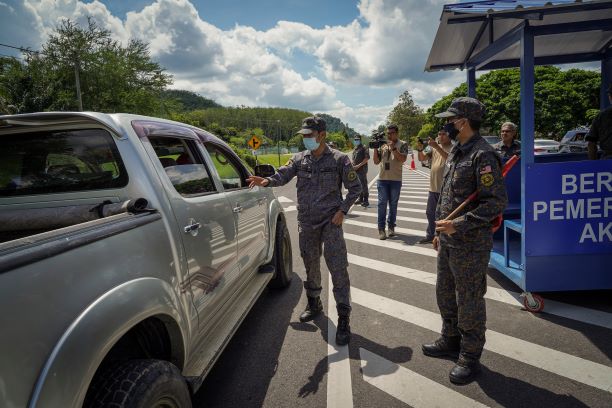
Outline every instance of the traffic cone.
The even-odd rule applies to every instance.
[[[412,170],[416,170],[416,167],[414,158],[414,154],[412,152],[411,156],[411,160],[410,169]]]

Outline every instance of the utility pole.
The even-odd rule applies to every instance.
[[[80,83],[79,70],[79,63],[78,58],[75,62],[75,72],[76,88],[79,111],[83,111],[83,104],[82,100]]]
[[[278,133],[277,136],[277,145],[278,163],[279,168],[281,164],[280,157],[280,140],[281,136],[280,131],[280,120],[277,120]]]

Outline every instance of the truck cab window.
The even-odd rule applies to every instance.
[[[112,136],[104,129],[84,129],[82,130],[33,132],[24,134],[4,135],[0,138],[0,197],[26,195],[59,193],[124,187],[128,181],[128,176]]]
[[[149,137],[150,142],[159,160],[167,175],[177,192],[183,196],[189,197],[208,193],[215,192],[215,186],[205,165],[197,149],[194,141],[186,139],[170,137]]]
[[[246,186],[245,176],[245,172],[241,170],[239,166],[234,162],[229,154],[219,147],[211,144],[207,144],[206,148],[211,157],[223,185],[224,189],[228,190],[241,188]]]

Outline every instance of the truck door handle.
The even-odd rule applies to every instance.
[[[241,213],[243,209],[243,207],[239,206],[235,206],[237,207],[233,208],[233,212],[236,213]]]
[[[192,223],[184,227],[184,232],[186,233],[190,233],[198,230],[201,228],[201,224],[198,222],[192,222]]]

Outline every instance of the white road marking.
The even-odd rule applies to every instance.
[[[417,197],[422,198],[420,197],[426,198],[429,196],[428,192],[419,192],[408,189],[403,188],[402,187],[401,192],[411,197]]]
[[[487,341],[484,347],[488,350],[524,363],[590,386],[608,392],[612,392],[612,368],[601,364],[529,342],[491,330],[487,330]],[[352,287],[351,292],[353,302],[368,308],[429,330],[439,333],[441,326],[441,319],[438,314],[410,305]]]
[[[407,208],[399,207],[398,206],[397,211],[407,212],[411,212],[421,214],[425,214],[425,209],[421,208],[422,209]]]
[[[608,313],[592,309],[560,302],[545,299],[546,306],[543,313],[554,315],[581,322],[606,328],[612,329],[612,313]],[[349,263],[374,270],[427,284],[436,285],[436,274],[381,261],[352,254],[348,254],[348,259]],[[515,306],[522,306],[522,301],[519,293],[494,287],[488,286],[485,298]]]
[[[398,203],[401,204],[421,205],[427,205],[427,202],[425,201],[409,201],[399,200]],[[368,200],[371,201],[376,201],[377,203],[378,199],[376,198],[372,198]]]
[[[430,176],[430,174],[421,170],[416,170],[417,173],[420,174],[424,177],[429,178]]]
[[[444,407],[463,408],[486,407],[486,406],[447,387],[406,368],[398,365],[360,347],[361,368],[364,380],[379,389],[414,408]]]
[[[390,249],[413,253],[432,257],[437,258],[437,253],[435,250],[418,246],[413,246],[405,244],[400,242],[389,240],[380,240],[376,238],[365,237],[358,235],[348,233],[344,233],[344,238],[353,241],[361,242],[370,245],[378,246]]]
[[[428,222],[426,219],[409,217],[399,216],[396,217],[397,220],[412,222],[417,223],[428,224]],[[353,211],[350,213],[362,216],[370,217],[374,217],[378,218],[376,213],[369,213],[361,211]]]
[[[426,233],[424,231],[404,228],[398,227],[396,225],[395,232],[399,234],[408,235],[420,236],[425,237]],[[351,219],[347,219],[343,222],[346,224],[374,229],[378,229],[377,223],[370,223],[358,221]]]
[[[277,197],[277,198],[280,203],[291,203],[294,201],[284,196],[282,196]]]
[[[327,341],[328,345],[328,355],[327,359],[328,363],[327,400],[327,407],[332,408],[353,408],[352,386],[348,345],[344,346],[339,346],[335,344],[336,327],[335,323],[338,317],[333,292],[333,285],[331,279],[331,275],[327,273],[328,277],[328,337]]]
[[[403,197],[407,196],[415,198],[420,198],[427,199],[427,198],[429,194],[428,192],[420,192],[412,191],[409,189],[402,188],[401,190]],[[372,189],[371,192],[377,192],[377,189]]]
[[[289,212],[296,211],[297,209],[297,207],[295,206],[289,206],[285,208],[284,207],[284,212]]]

